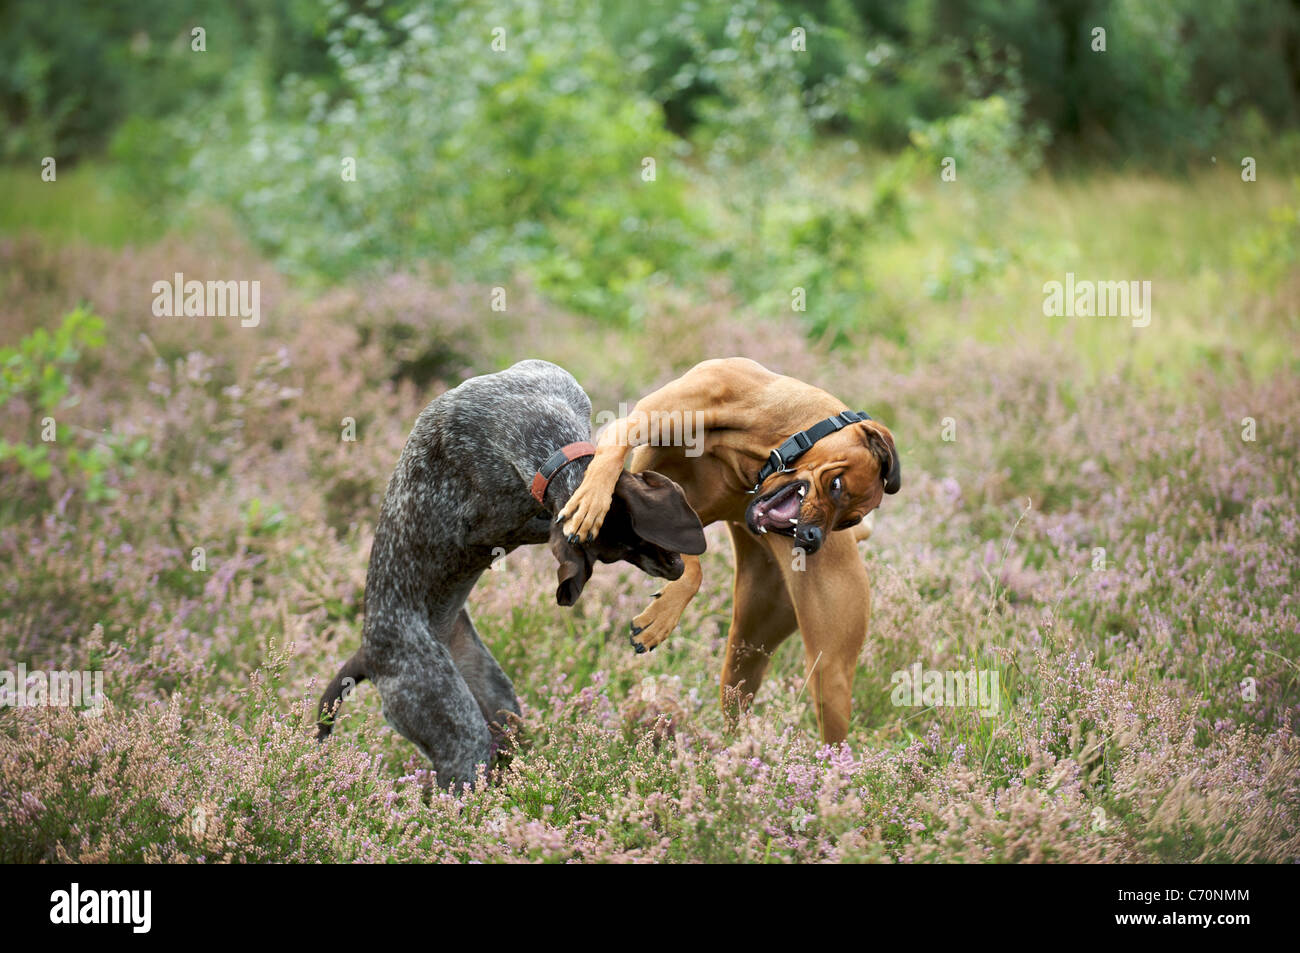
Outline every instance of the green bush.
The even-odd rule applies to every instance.
[[[169,188],[232,208],[258,242],[276,252],[286,266],[338,276],[373,266],[405,266],[434,258],[467,278],[501,282],[521,272],[560,300],[589,312],[626,313],[640,283],[660,274],[678,275],[688,264],[695,226],[684,196],[677,141],[665,131],[658,106],[628,81],[628,69],[604,40],[590,4],[576,3],[561,11],[539,0],[511,5],[487,20],[474,3],[461,0],[432,9],[414,9],[389,26],[340,2],[329,8],[328,53],[341,81],[337,92],[323,79],[292,75],[271,85],[252,66],[231,77],[220,107],[199,116],[184,116],[157,131],[190,161],[170,168]],[[643,158],[656,160],[655,181],[642,180]],[[155,134],[135,130],[132,137],[157,149]],[[344,159],[355,159],[355,181],[344,180]],[[493,50],[495,28],[503,29],[504,50]]]
[[[83,485],[87,499],[93,502],[113,497],[117,493],[105,480],[110,470],[140,457],[149,449],[143,437],[129,442],[112,438],[89,441],[53,416],[56,412],[76,405],[68,370],[78,362],[84,352],[104,346],[104,321],[80,306],[67,314],[53,334],[40,327],[13,347],[0,348],[0,407],[13,414],[12,403],[23,402],[42,437],[39,441],[17,442],[0,438],[0,464],[10,461],[34,480],[46,482],[58,471]]]

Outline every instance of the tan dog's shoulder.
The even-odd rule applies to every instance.
[[[748,406],[753,403],[757,395],[783,378],[755,361],[740,356],[705,360],[693,366],[663,390],[692,395],[698,407]]]

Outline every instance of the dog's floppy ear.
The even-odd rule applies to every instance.
[[[899,458],[891,432],[887,427],[877,421],[871,420],[863,423],[864,442],[877,458],[884,485],[884,493],[895,494],[901,489],[901,468]]]
[[[570,607],[576,603],[592,573],[592,562],[585,550],[568,542],[560,524],[554,522],[551,527],[549,546],[558,563],[557,571],[558,585],[556,596],[557,605]]]
[[[688,503],[680,486],[668,478],[654,471],[635,473],[625,471],[620,474],[613,494],[626,505],[634,532],[643,540],[670,552],[695,555],[701,554],[707,549],[701,521]]]

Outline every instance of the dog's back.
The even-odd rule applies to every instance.
[[[566,370],[543,360],[525,360],[497,373],[473,377],[431,401],[418,417],[389,482],[373,542],[366,583],[363,645],[330,683],[321,700],[318,738],[328,736],[336,707],[352,686],[367,678],[391,685],[384,693],[386,716],[419,707],[418,700],[401,698],[413,669],[428,669],[429,688],[451,695],[457,686],[438,683],[440,670],[449,683],[455,673],[441,662],[451,659],[465,678],[481,678],[482,684],[470,687],[489,721],[498,703],[517,709],[512,686],[478,639],[463,605],[476,580],[495,558],[521,545],[547,542],[549,522],[528,490],[535,471],[556,447],[590,438],[590,401],[578,383]],[[584,466],[572,466],[559,474],[570,493],[581,479]],[[398,725],[437,765],[440,758],[417,739],[423,727]]]
[[[537,468],[557,446],[590,438],[590,399],[566,370],[548,362],[528,359],[498,373],[471,378],[432,401],[417,418],[388,486],[372,549],[366,584],[367,640],[372,632],[371,617],[395,601],[406,607],[422,603],[432,616],[446,606],[450,590],[472,583],[502,550],[544,541],[530,525],[540,509],[528,490]]]

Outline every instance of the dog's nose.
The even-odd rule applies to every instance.
[[[809,553],[815,553],[820,547],[824,538],[822,529],[816,526],[800,526],[795,533],[796,542]]]

